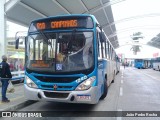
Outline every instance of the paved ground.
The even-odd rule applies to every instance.
[[[24,96],[24,94],[23,83],[19,83],[21,84],[14,84],[15,92],[13,93],[7,93],[7,97],[9,98],[10,102],[11,103],[1,103],[0,101],[0,111],[6,111],[15,110],[31,104],[32,104],[33,101],[27,101]],[[1,86],[0,88],[0,93],[1,93]],[[0,98],[1,98],[1,94],[0,94]]]
[[[129,111],[144,111],[150,111],[154,113],[156,113],[156,111],[160,111],[160,73],[159,71],[155,71],[151,69],[139,69],[128,67],[124,68],[126,69],[121,68],[121,72],[116,76],[115,83],[110,85],[108,96],[104,100],[100,100],[98,104],[96,105],[73,104],[62,103],[48,102],[37,102],[33,104],[20,109],[19,111],[46,111],[54,113],[53,111],[66,111],[66,114],[71,117],[54,117],[55,118],[47,117],[42,118],[40,119],[68,120],[107,120],[156,120],[160,120],[160,117],[106,117],[107,112],[106,111],[126,111],[130,113]],[[13,93],[17,96],[16,97],[12,94],[8,94],[8,95],[11,99],[12,103],[6,104],[0,104],[0,108],[4,108],[6,106],[10,107],[11,106],[8,104],[12,104],[18,102],[24,102],[25,100],[23,94],[23,87],[24,86],[20,85],[15,87],[17,92]],[[98,117],[72,117],[75,114],[72,112],[67,112],[68,111],[78,111],[76,110],[87,111],[104,111],[104,116]],[[95,116],[99,114],[97,113],[95,112]],[[138,115],[143,115],[143,113],[141,114]],[[63,116],[64,112],[62,112]],[[17,120],[17,118],[14,119]],[[7,118],[2,118],[5,119]],[[36,119],[38,118],[33,118]]]

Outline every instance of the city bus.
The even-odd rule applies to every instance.
[[[134,67],[135,67],[139,69],[144,69],[152,67],[151,66],[151,60],[147,59],[135,59],[134,62]]]
[[[160,71],[160,57],[156,57],[158,58],[154,58],[150,61],[152,61],[152,64],[153,70],[157,70]]]
[[[116,73],[116,54],[114,49],[112,45],[94,16],[92,15],[83,14],[77,15],[64,15],[46,18],[36,20],[32,21],[29,27],[28,33],[25,39],[25,78],[24,83],[25,95],[28,100],[48,101],[63,102],[72,103],[76,103],[97,104],[100,99],[104,99],[107,95],[109,85],[114,82],[114,80]],[[19,38],[16,41],[16,48],[18,49]]]

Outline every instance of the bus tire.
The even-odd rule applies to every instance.
[[[104,87],[102,97],[101,95],[100,99],[104,99],[107,95],[108,91],[108,87],[107,82],[108,81],[104,80]]]

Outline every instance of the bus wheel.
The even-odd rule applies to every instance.
[[[107,95],[108,91],[108,87],[107,82],[108,81],[104,80],[104,90],[102,96],[101,95],[100,99],[104,99]]]

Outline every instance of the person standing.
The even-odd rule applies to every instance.
[[[8,56],[4,55],[2,57],[2,62],[0,64],[0,76],[2,84],[2,102],[10,102],[10,100],[8,100],[7,96],[6,98],[6,93],[10,78],[12,78],[12,76],[10,70],[9,64],[7,62],[7,57]]]

